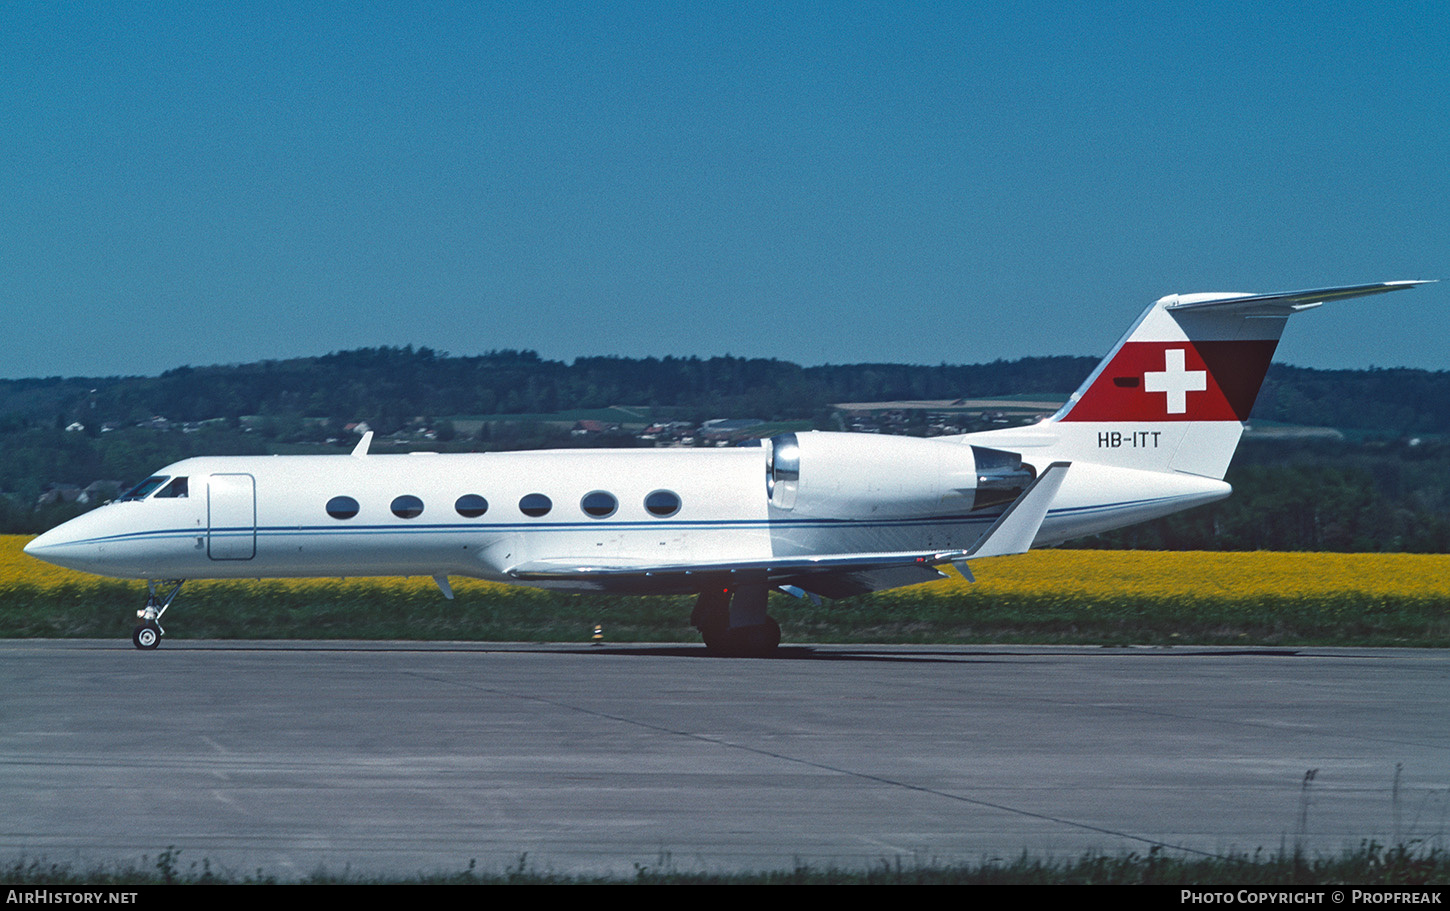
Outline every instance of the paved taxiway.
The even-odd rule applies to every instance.
[[[1370,840],[1450,838],[1450,651],[1354,649],[1215,650],[988,647],[787,648],[774,660],[708,660],[699,646],[580,647],[472,644],[212,642],[169,640],[156,652],[137,652],[129,641],[0,641],[0,861],[22,857],[77,864],[132,863],[175,845],[183,867],[204,858],[235,871],[298,877],[316,869],[395,872],[509,868],[524,854],[537,870],[632,872],[635,864],[718,870],[970,861],[1021,853],[1075,857],[1085,851],[1144,852],[1157,844],[1209,852],[1304,846],[1334,852]]]

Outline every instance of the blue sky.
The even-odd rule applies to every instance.
[[[412,344],[463,354],[528,347],[547,357],[735,354],[816,364],[869,361],[966,363],[1038,354],[1102,354],[1148,302],[1171,291],[1275,291],[1395,279],[1450,278],[1450,4],[892,3],[166,3],[6,4],[0,11],[0,108],[6,144],[0,176],[0,308],[7,330],[0,376],[153,374],[172,367],[311,355],[355,347]],[[1311,367],[1411,366],[1450,370],[1450,280],[1440,285],[1335,305],[1293,320],[1279,359]]]

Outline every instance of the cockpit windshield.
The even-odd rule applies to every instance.
[[[155,498],[184,498],[188,497],[188,479],[184,476],[177,476],[161,490],[155,494]]]
[[[143,500],[168,480],[169,476],[153,476],[142,482],[118,498],[116,502],[121,502],[133,500]]]

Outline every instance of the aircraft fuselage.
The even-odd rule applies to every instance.
[[[580,565],[718,565],[822,554],[968,549],[1002,512],[977,489],[983,448],[956,442],[852,434],[788,434],[799,451],[798,476],[771,480],[771,446],[721,449],[571,450],[469,454],[207,457],[188,459],[163,468],[155,475],[160,492],[96,509],[33,541],[27,552],[56,564],[119,578],[184,579],[454,575],[517,583],[513,570],[542,559]],[[1228,485],[1209,479],[1078,463],[1056,499],[1037,540],[1060,540],[1104,526],[1115,527],[1228,495]],[[612,586],[616,590],[695,590],[700,585],[680,578]],[[591,580],[524,580],[539,587],[590,589],[603,587]],[[176,478],[186,478],[186,496],[163,496]]]

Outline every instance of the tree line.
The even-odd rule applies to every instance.
[[[180,422],[267,414],[368,421],[381,429],[416,415],[491,415],[532,414],[624,404],[680,408],[717,416],[748,415],[775,420],[805,419],[836,402],[935,399],[1074,391],[1097,362],[1088,357],[1038,357],[973,365],[866,364],[803,366],[782,360],[733,357],[581,357],[570,363],[543,359],[534,351],[502,350],[464,358],[410,346],[357,349],[316,357],[235,365],[178,368],[154,377],[66,378],[0,380],[0,431],[37,422],[133,423],[159,414]],[[1272,365],[1253,413],[1255,419],[1405,434],[1450,432],[1450,372],[1407,369],[1316,370]]]

